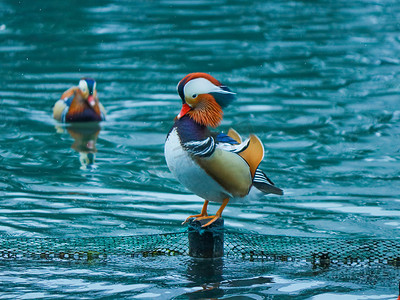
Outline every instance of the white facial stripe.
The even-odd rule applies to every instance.
[[[217,87],[208,80],[204,78],[197,78],[188,82],[184,87],[184,93],[185,97],[192,97],[192,95],[195,95],[209,93],[211,89],[212,90],[216,89]]]
[[[226,91],[215,85],[208,80],[204,78],[197,78],[188,82],[184,87],[184,93],[185,97],[190,97],[190,99],[193,95],[206,94],[214,92],[222,93],[227,94],[234,94],[234,93],[227,91]]]
[[[79,83],[79,89],[83,91],[82,92],[86,93],[87,91],[88,93],[88,86],[86,81],[84,80],[80,80]]]

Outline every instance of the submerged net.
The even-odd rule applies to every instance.
[[[107,237],[64,238],[41,238],[19,237],[0,237],[0,259],[21,258],[39,258],[50,259],[54,258],[65,259],[85,259],[106,258],[109,256],[136,256],[173,255],[184,255],[188,253],[187,239],[185,241],[185,233],[166,233],[168,234]]]
[[[278,261],[305,261],[310,262],[314,265],[324,266],[328,266],[332,264],[337,264],[341,265],[346,264],[387,265],[400,266],[400,239],[352,239],[299,237],[246,234],[233,234],[226,235],[226,240],[225,255],[241,255],[243,258],[251,260],[260,259]]]
[[[287,261],[303,261],[319,266],[342,265],[383,265],[400,266],[400,239],[352,239],[297,237],[253,234],[234,232],[224,230],[224,257],[238,257],[246,260]],[[0,259],[4,260],[15,259],[70,259],[79,260],[106,259],[111,256],[121,256],[142,257],[162,255],[189,255],[188,232],[164,234],[110,237],[62,238],[41,238],[5,236],[0,236]]]

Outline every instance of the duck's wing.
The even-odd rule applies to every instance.
[[[75,94],[75,90],[76,91],[80,88],[76,87],[71,87],[62,94],[61,99],[64,100],[68,98],[69,98]]]
[[[250,139],[245,140],[247,141],[241,142],[241,138],[239,142],[230,136],[224,133],[215,133],[202,140],[196,140],[183,143],[183,147],[190,153],[196,157],[207,157],[211,156],[214,152],[216,148],[229,152],[238,153],[244,150],[249,145]]]
[[[65,108],[66,110],[67,106],[66,102],[62,99],[61,99],[57,101],[53,107],[53,118],[57,120],[58,121],[62,121],[62,115]]]
[[[253,180],[253,185],[258,189],[265,193],[270,193],[279,195],[283,195],[283,191],[279,188],[275,186],[273,182],[269,179],[263,171],[258,168],[258,167],[264,156],[264,149],[262,144],[258,137],[251,135],[249,139],[246,139],[243,143],[241,136],[232,128],[228,131],[227,135],[221,134],[217,135],[217,140],[223,141],[216,146],[226,151],[230,151],[236,153],[244,159],[250,168]]]
[[[235,153],[239,153],[246,149],[249,145],[250,139],[247,139],[243,142],[238,142],[229,136],[223,133],[219,133],[215,138],[217,147],[222,150]]]
[[[103,105],[99,102],[99,106],[102,119],[104,122],[106,115],[106,111]]]
[[[190,153],[193,159],[206,173],[223,187],[231,196],[238,197],[243,197],[247,195],[252,184],[252,179],[249,167],[245,161],[237,154],[232,151],[225,150],[226,148],[238,143],[225,135],[221,135],[218,137],[214,135],[201,140],[191,141],[183,143],[182,145],[187,152]]]
[[[75,96],[75,92],[74,94],[76,88],[71,88],[64,92],[60,100],[57,101],[53,107],[53,118],[61,122],[65,122],[65,117],[68,112],[72,102]]]
[[[210,157],[194,157],[194,161],[210,176],[217,182],[231,195],[235,197],[243,197],[247,195],[252,184],[252,178],[248,164],[236,153],[223,150],[216,146],[215,149]]]
[[[270,193],[278,195],[283,195],[283,190],[275,186],[273,182],[269,179],[263,171],[258,168],[256,169],[255,175],[253,179],[253,183],[254,187],[255,187],[261,191],[268,194]]]
[[[221,133],[210,136],[203,140],[187,142],[183,144],[184,148],[191,154],[195,162],[210,176],[234,196],[242,197],[248,194],[249,190],[252,185],[266,193],[282,194],[282,190],[276,188],[273,184],[258,167],[264,156],[264,149],[260,140],[254,135],[250,135],[250,137],[242,142],[239,134],[233,135],[231,130],[230,135]]]
[[[232,128],[230,128],[227,134],[230,137],[240,144],[241,142],[242,144],[242,139],[240,135],[237,131]]]
[[[215,139],[211,136],[208,137],[202,140],[196,140],[185,142],[182,145],[184,149],[194,157],[196,158],[200,158],[209,157],[214,153],[216,146]]]
[[[254,135],[250,135],[250,137],[243,142],[239,134],[235,130],[230,129],[227,134],[220,133],[216,137],[217,143],[218,141],[217,147],[222,150],[235,153],[245,160],[249,167],[251,172],[252,178],[254,178],[257,169],[264,156],[264,149],[262,144],[258,137]]]

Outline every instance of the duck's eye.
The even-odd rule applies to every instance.
[[[197,96],[197,94],[193,94],[192,97],[192,98],[196,98]]]

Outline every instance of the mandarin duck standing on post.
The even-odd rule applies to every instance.
[[[104,121],[106,113],[104,108],[97,97],[96,82],[93,78],[82,78],[77,87],[72,87],[63,93],[60,100],[56,102],[53,108],[53,118],[63,123],[68,122],[95,122]]]
[[[273,182],[258,167],[264,156],[264,148],[259,138],[254,135],[243,141],[238,133],[231,128],[227,134],[209,131],[209,127],[217,127],[223,119],[223,109],[235,99],[235,94],[210,75],[205,73],[191,73],[186,76],[178,83],[177,90],[182,102],[182,109],[176,118],[174,124],[167,137],[165,145],[165,156],[168,167],[178,180],[188,189],[205,200],[201,213],[197,215],[189,216],[183,224],[193,217],[197,220],[211,219],[201,227],[209,226],[219,218],[231,198],[245,198],[253,187],[267,194],[269,193],[283,195],[283,191],[275,186]],[[206,211],[209,201],[223,203],[214,216],[209,216]]]

